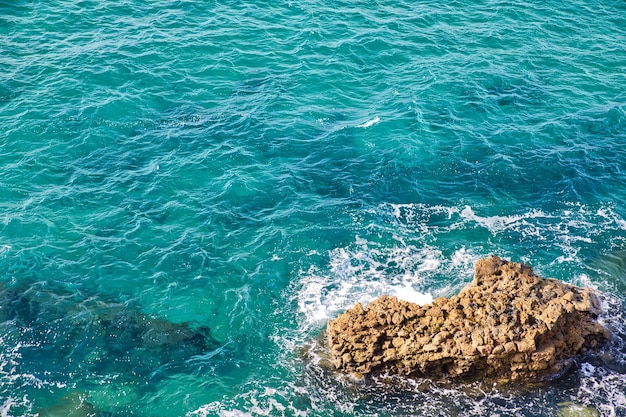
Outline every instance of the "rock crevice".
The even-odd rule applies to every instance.
[[[388,374],[412,377],[518,380],[533,381],[548,379],[560,375],[569,367],[576,356],[597,348],[608,340],[608,332],[596,320],[601,311],[599,301],[593,290],[581,288],[554,280],[539,278],[528,265],[505,261],[496,256],[476,262],[474,280],[457,295],[450,298],[438,298],[431,304],[423,306],[383,295],[365,307],[359,303],[328,323],[326,336],[334,366],[341,371],[357,376]]]

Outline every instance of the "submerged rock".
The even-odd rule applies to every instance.
[[[35,375],[43,379],[70,374],[76,380],[80,375],[87,379],[94,375],[127,375],[132,379],[146,380],[159,377],[166,369],[173,370],[186,367],[188,359],[216,350],[221,344],[212,337],[209,327],[193,327],[187,323],[174,323],[159,317],[147,315],[119,303],[106,302],[92,297],[84,299],[81,295],[52,289],[42,284],[35,284],[25,288],[0,288],[0,330],[13,337],[12,343],[19,346],[20,360],[16,362],[16,370],[21,373]]]
[[[36,415],[39,417],[97,417],[101,415],[93,406],[93,405],[86,401],[86,397],[84,393],[76,391],[64,397],[54,404],[48,407],[37,410]]]
[[[594,408],[589,407],[581,405],[571,402],[564,402],[558,404],[559,408],[557,415],[559,417],[599,417],[599,412]]]
[[[383,295],[365,307],[359,303],[328,323],[326,335],[334,368],[359,377],[374,374],[388,374],[412,377],[480,379],[538,381],[557,377],[568,369],[576,355],[596,349],[608,340],[608,331],[596,321],[600,311],[600,303],[593,290],[581,288],[554,280],[539,278],[528,265],[505,261],[495,256],[476,262],[474,280],[457,295],[450,298],[437,298],[431,305],[422,306]]]

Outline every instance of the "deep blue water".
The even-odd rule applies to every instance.
[[[288,2],[0,0],[0,405],[0,416],[319,416],[556,416],[564,407],[586,406],[605,416],[626,416],[626,5],[623,1],[519,2],[465,0],[461,1]],[[323,330],[326,321],[357,302],[366,302],[382,294],[452,295],[471,280],[474,261],[491,254],[531,264],[540,275],[596,288],[604,299],[604,321],[615,337],[601,358],[584,358],[561,380],[525,391],[415,385],[364,385],[329,373],[301,353]]]

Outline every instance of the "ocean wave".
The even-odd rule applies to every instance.
[[[380,120],[379,116],[375,116],[375,117],[357,126],[357,127],[362,128],[368,128],[380,122]]]
[[[579,274],[592,271],[592,265],[585,265],[590,260],[580,255],[590,244],[602,244],[606,251],[620,243],[621,218],[608,206],[595,210],[588,207],[567,205],[558,211],[549,213],[538,210],[531,210],[520,214],[485,216],[477,215],[470,206],[432,206],[417,204],[387,204],[370,213],[379,219],[377,224],[373,223],[348,246],[334,249],[328,252],[329,264],[323,268],[315,262],[299,272],[298,306],[303,328],[315,327],[339,312],[358,302],[366,303],[383,294],[396,295],[408,292],[416,296],[445,295],[471,280],[473,263],[479,258],[491,254],[509,255],[520,250],[515,247],[525,242],[535,250],[558,251],[554,257],[536,268],[539,272],[558,273],[562,279],[575,280],[575,276],[565,276],[567,270],[578,269]],[[484,229],[488,234],[478,247],[466,247],[467,233],[482,233]],[[536,263],[531,254],[525,254],[519,259],[532,265]],[[613,240],[603,240],[608,232]]]
[[[626,11],[623,2],[559,2],[500,4],[468,2],[449,4],[381,0],[369,8],[350,2],[186,2],[165,0],[85,3],[50,0],[36,3],[17,0],[0,6],[0,48],[3,52],[0,80],[0,161],[4,170],[0,180],[0,285],[41,285],[133,307],[147,316],[210,327],[229,349],[194,356],[184,371],[168,368],[143,391],[123,385],[134,377],[130,366],[112,375],[79,375],[35,380],[11,366],[28,361],[13,350],[25,348],[24,340],[4,335],[0,350],[0,415],[25,415],[56,403],[75,388],[89,393],[105,413],[116,413],[115,398],[140,398],[123,406],[132,415],[252,415],[406,415],[557,414],[554,398],[591,405],[608,416],[624,399],[608,391],[624,391],[622,375],[595,363],[583,367],[564,394],[550,388],[525,397],[493,393],[470,397],[457,389],[431,388],[425,393],[414,387],[390,393],[345,382],[298,358],[298,348],[321,332],[326,321],[358,301],[367,302],[385,292],[427,303],[430,297],[453,294],[471,279],[474,260],[492,253],[531,264],[542,275],[591,286],[620,300],[626,288],[624,271],[626,98],[623,87]],[[85,333],[80,322],[63,316],[66,327],[50,327],[50,338]],[[77,355],[56,351],[52,356],[77,361]],[[48,363],[39,370],[64,365]]]

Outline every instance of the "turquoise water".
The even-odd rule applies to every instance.
[[[566,401],[595,408],[603,416],[626,416],[626,14],[623,1],[520,2],[489,1],[417,2],[382,0],[365,4],[342,1],[265,2],[0,0],[0,409],[0,416],[44,415],[159,416],[555,416]],[[453,294],[471,279],[473,262],[491,253],[531,264],[540,275],[597,288],[607,311],[602,319],[615,336],[602,358],[583,358],[562,380],[521,392],[413,384],[357,383],[329,373],[301,352],[324,328],[325,321],[358,301],[366,302],[383,293],[417,292],[436,296]]]

